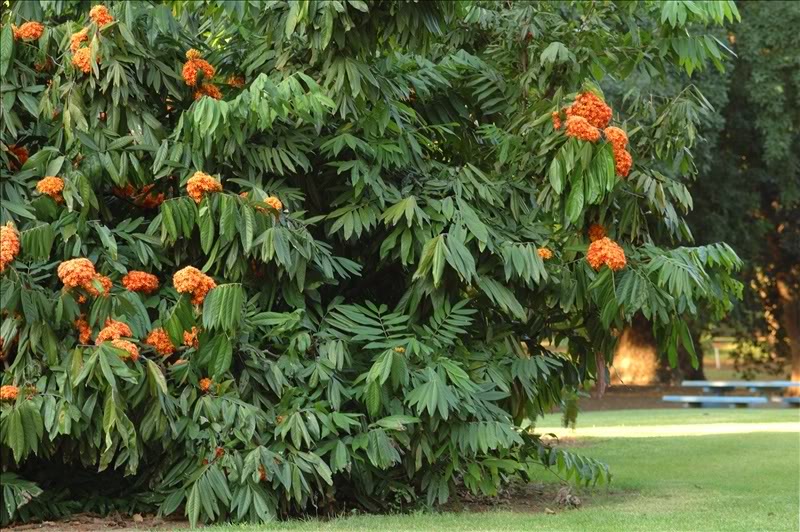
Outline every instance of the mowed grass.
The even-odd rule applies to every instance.
[[[650,411],[614,411],[581,413],[578,426],[642,426],[707,423],[798,422],[798,432],[788,433],[763,432],[725,435],[643,438],[583,439],[574,451],[603,460],[610,465],[613,475],[612,486],[578,491],[585,503],[577,510],[558,510],[555,514],[500,511],[477,513],[417,513],[408,515],[360,516],[323,521],[313,520],[266,524],[255,527],[219,526],[217,530],[369,530],[373,531],[438,530],[480,531],[484,530],[621,531],[798,531],[800,516],[800,410],[761,410],[678,409]],[[557,415],[539,422],[540,427],[559,425]],[[553,476],[543,471],[540,477],[542,481],[556,482]]]

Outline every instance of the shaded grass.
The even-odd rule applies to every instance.
[[[217,527],[226,530],[368,530],[397,532],[407,530],[508,530],[605,531],[756,531],[798,531],[800,468],[800,433],[762,433],[748,434],[603,440],[591,439],[574,451],[603,460],[611,466],[614,478],[610,488],[603,487],[578,492],[584,499],[584,507],[577,510],[560,510],[555,514],[494,511],[479,513],[419,513],[407,515],[361,516],[324,521],[311,520],[246,527]],[[614,425],[648,425],[686,423],[798,421],[798,410],[671,410],[647,411],[586,412],[578,418],[579,425],[609,426]],[[554,477],[543,471],[539,479],[552,482]]]

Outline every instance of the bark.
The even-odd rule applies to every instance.
[[[612,365],[611,377],[614,384],[638,385],[655,384],[659,379],[659,360],[656,342],[653,336],[650,324],[643,316],[636,316],[630,325],[623,332],[618,340]]]

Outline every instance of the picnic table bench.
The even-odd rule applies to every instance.
[[[683,381],[681,386],[689,388],[702,388],[705,393],[715,392],[721,395],[666,395],[661,398],[666,402],[676,402],[693,407],[722,407],[726,406],[739,407],[747,407],[751,405],[768,403],[769,399],[764,396],[787,388],[800,387],[800,382],[788,381],[754,381],[733,380],[729,381]],[[743,388],[753,393],[759,393],[761,396],[727,396],[722,394],[733,391],[738,388]],[[786,397],[781,400],[787,406],[793,406],[800,407],[800,398],[794,397]]]
[[[702,387],[704,392],[719,392],[723,393],[732,391],[738,388],[744,388],[754,393],[763,392],[772,392],[793,387],[800,387],[800,382],[788,381],[749,381],[741,380],[719,381],[686,380],[681,383],[682,387]]]
[[[701,396],[679,395],[665,395],[662,399],[666,402],[674,402],[683,403],[687,406],[692,407],[722,407],[726,406],[735,407],[746,407],[756,404],[764,404],[768,403],[768,399],[764,397],[742,396]]]

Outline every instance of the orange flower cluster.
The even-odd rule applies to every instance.
[[[188,347],[191,347],[196,349],[199,347],[199,343],[198,336],[199,332],[197,327],[193,326],[191,331],[183,331],[183,344]]]
[[[590,142],[597,142],[600,138],[600,130],[590,124],[587,119],[580,116],[569,116],[566,121],[566,135]]]
[[[88,41],[88,28],[84,28],[84,29],[72,34],[70,38],[70,51],[74,54],[77,50],[81,48],[83,42]]]
[[[622,269],[626,266],[626,258],[623,249],[615,242],[606,236],[591,243],[588,250],[587,256],[587,260],[593,269],[598,270],[605,264],[613,271],[618,271]]]
[[[208,393],[212,384],[212,380],[209,378],[204,378],[199,380],[198,386],[200,390],[204,393]]]
[[[0,272],[4,271],[7,265],[11,263],[20,252],[20,243],[18,233],[10,221],[4,226],[0,227]]]
[[[0,387],[0,401],[14,401],[18,398],[19,389],[17,386],[11,385],[5,385]]]
[[[122,285],[128,290],[134,292],[140,292],[149,294],[157,290],[159,286],[159,282],[157,276],[143,271],[130,271],[122,278]]]
[[[209,175],[199,171],[189,178],[187,185],[187,194],[197,203],[201,202],[205,193],[222,191],[222,187],[221,183]]]
[[[198,100],[204,96],[210,97],[216,100],[222,99],[222,94],[218,87],[212,83],[208,83],[204,82],[194,94],[194,99]]]
[[[83,258],[79,258],[63,261],[57,268],[58,277],[67,288],[73,288],[89,284],[97,275],[94,265],[89,259]]]
[[[163,328],[157,328],[150,333],[145,340],[145,344],[150,345],[159,354],[163,356],[167,356],[171,355],[175,352],[175,348],[166,332]]]
[[[626,177],[629,173],[632,163],[632,157],[626,149],[628,142],[628,138],[626,134],[622,129],[613,126],[605,128],[604,133],[606,138],[612,145],[615,162],[615,169],[617,174],[622,177]]]
[[[85,318],[85,316],[81,315],[82,316],[75,320],[75,327],[77,328],[79,335],[78,339],[81,344],[87,344],[90,342],[92,333],[91,328],[88,322]]]
[[[267,480],[267,473],[263,465],[259,465],[258,469],[259,475],[259,479],[262,483],[263,482]]]
[[[591,224],[588,230],[588,235],[591,242],[593,242],[603,238],[607,235],[605,229],[602,225],[596,224]]]
[[[81,71],[86,74],[90,73],[92,68],[91,61],[91,50],[85,47],[79,49],[74,53],[71,61],[74,66]]]
[[[587,120],[590,125],[596,128],[605,128],[611,120],[612,112],[611,108],[601,99],[593,93],[589,92],[585,92],[578,95],[574,103],[570,106],[566,108],[565,112],[569,120],[570,117],[581,117]]]
[[[114,17],[110,14],[108,8],[103,5],[96,5],[90,10],[89,15],[92,21],[96,23],[100,28],[114,21]]]
[[[98,274],[92,280],[92,282],[87,283],[81,286],[93,297],[106,296],[109,296],[113,284],[110,278],[106,276]],[[95,287],[93,281],[97,281],[101,284],[102,292]]]
[[[38,40],[42,35],[44,31],[44,25],[39,22],[33,21],[24,23],[18,27],[12,25],[13,38],[25,41],[29,41]]]
[[[237,88],[243,88],[245,84],[245,77],[241,76],[230,75],[225,82],[230,86]]]
[[[64,188],[64,180],[55,176],[47,176],[36,183],[36,190],[42,194],[48,195],[58,203],[63,202],[62,192]]]
[[[98,345],[105,341],[118,339],[124,337],[132,337],[133,335],[129,326],[122,322],[111,319],[107,319],[105,323],[105,327],[99,332],[95,340],[95,344]]]
[[[274,210],[279,212],[283,210],[283,205],[281,201],[277,197],[273,196],[268,196],[264,201],[270,208]]]
[[[626,150],[622,150],[620,151],[615,151],[614,154],[615,164],[615,168],[616,174],[622,177],[627,177],[629,173],[632,166],[632,157],[630,153]]]
[[[538,248],[537,252],[540,257],[544,260],[548,260],[552,258],[553,256],[553,252],[549,249],[545,247],[541,247],[543,248]]]
[[[128,184],[124,188],[117,187],[113,187],[112,192],[119,197],[126,198],[132,198],[134,204],[140,207],[148,209],[156,208],[165,200],[165,193],[159,193],[149,192],[156,186],[153,184],[146,185],[138,192],[132,185]]]
[[[188,266],[180,270],[173,275],[173,282],[174,286],[179,293],[192,293],[192,303],[196,305],[202,304],[208,292],[212,289],[216,287],[215,281],[211,278],[192,266]]]
[[[29,153],[27,149],[23,146],[9,145],[8,149],[15,159],[16,157],[16,163],[13,159],[9,161],[9,168],[11,171],[15,171],[22,167],[29,158]]]
[[[136,345],[129,341],[119,339],[115,339],[111,341],[113,347],[127,351],[128,355],[120,357],[124,360],[130,359],[134,362],[138,360],[139,356],[139,351]]]
[[[216,71],[212,65],[202,58],[200,52],[194,49],[190,49],[186,54],[187,59],[182,69],[182,76],[186,84],[193,87],[197,85],[198,81],[198,74],[202,72],[204,80],[210,80],[214,75]]]

